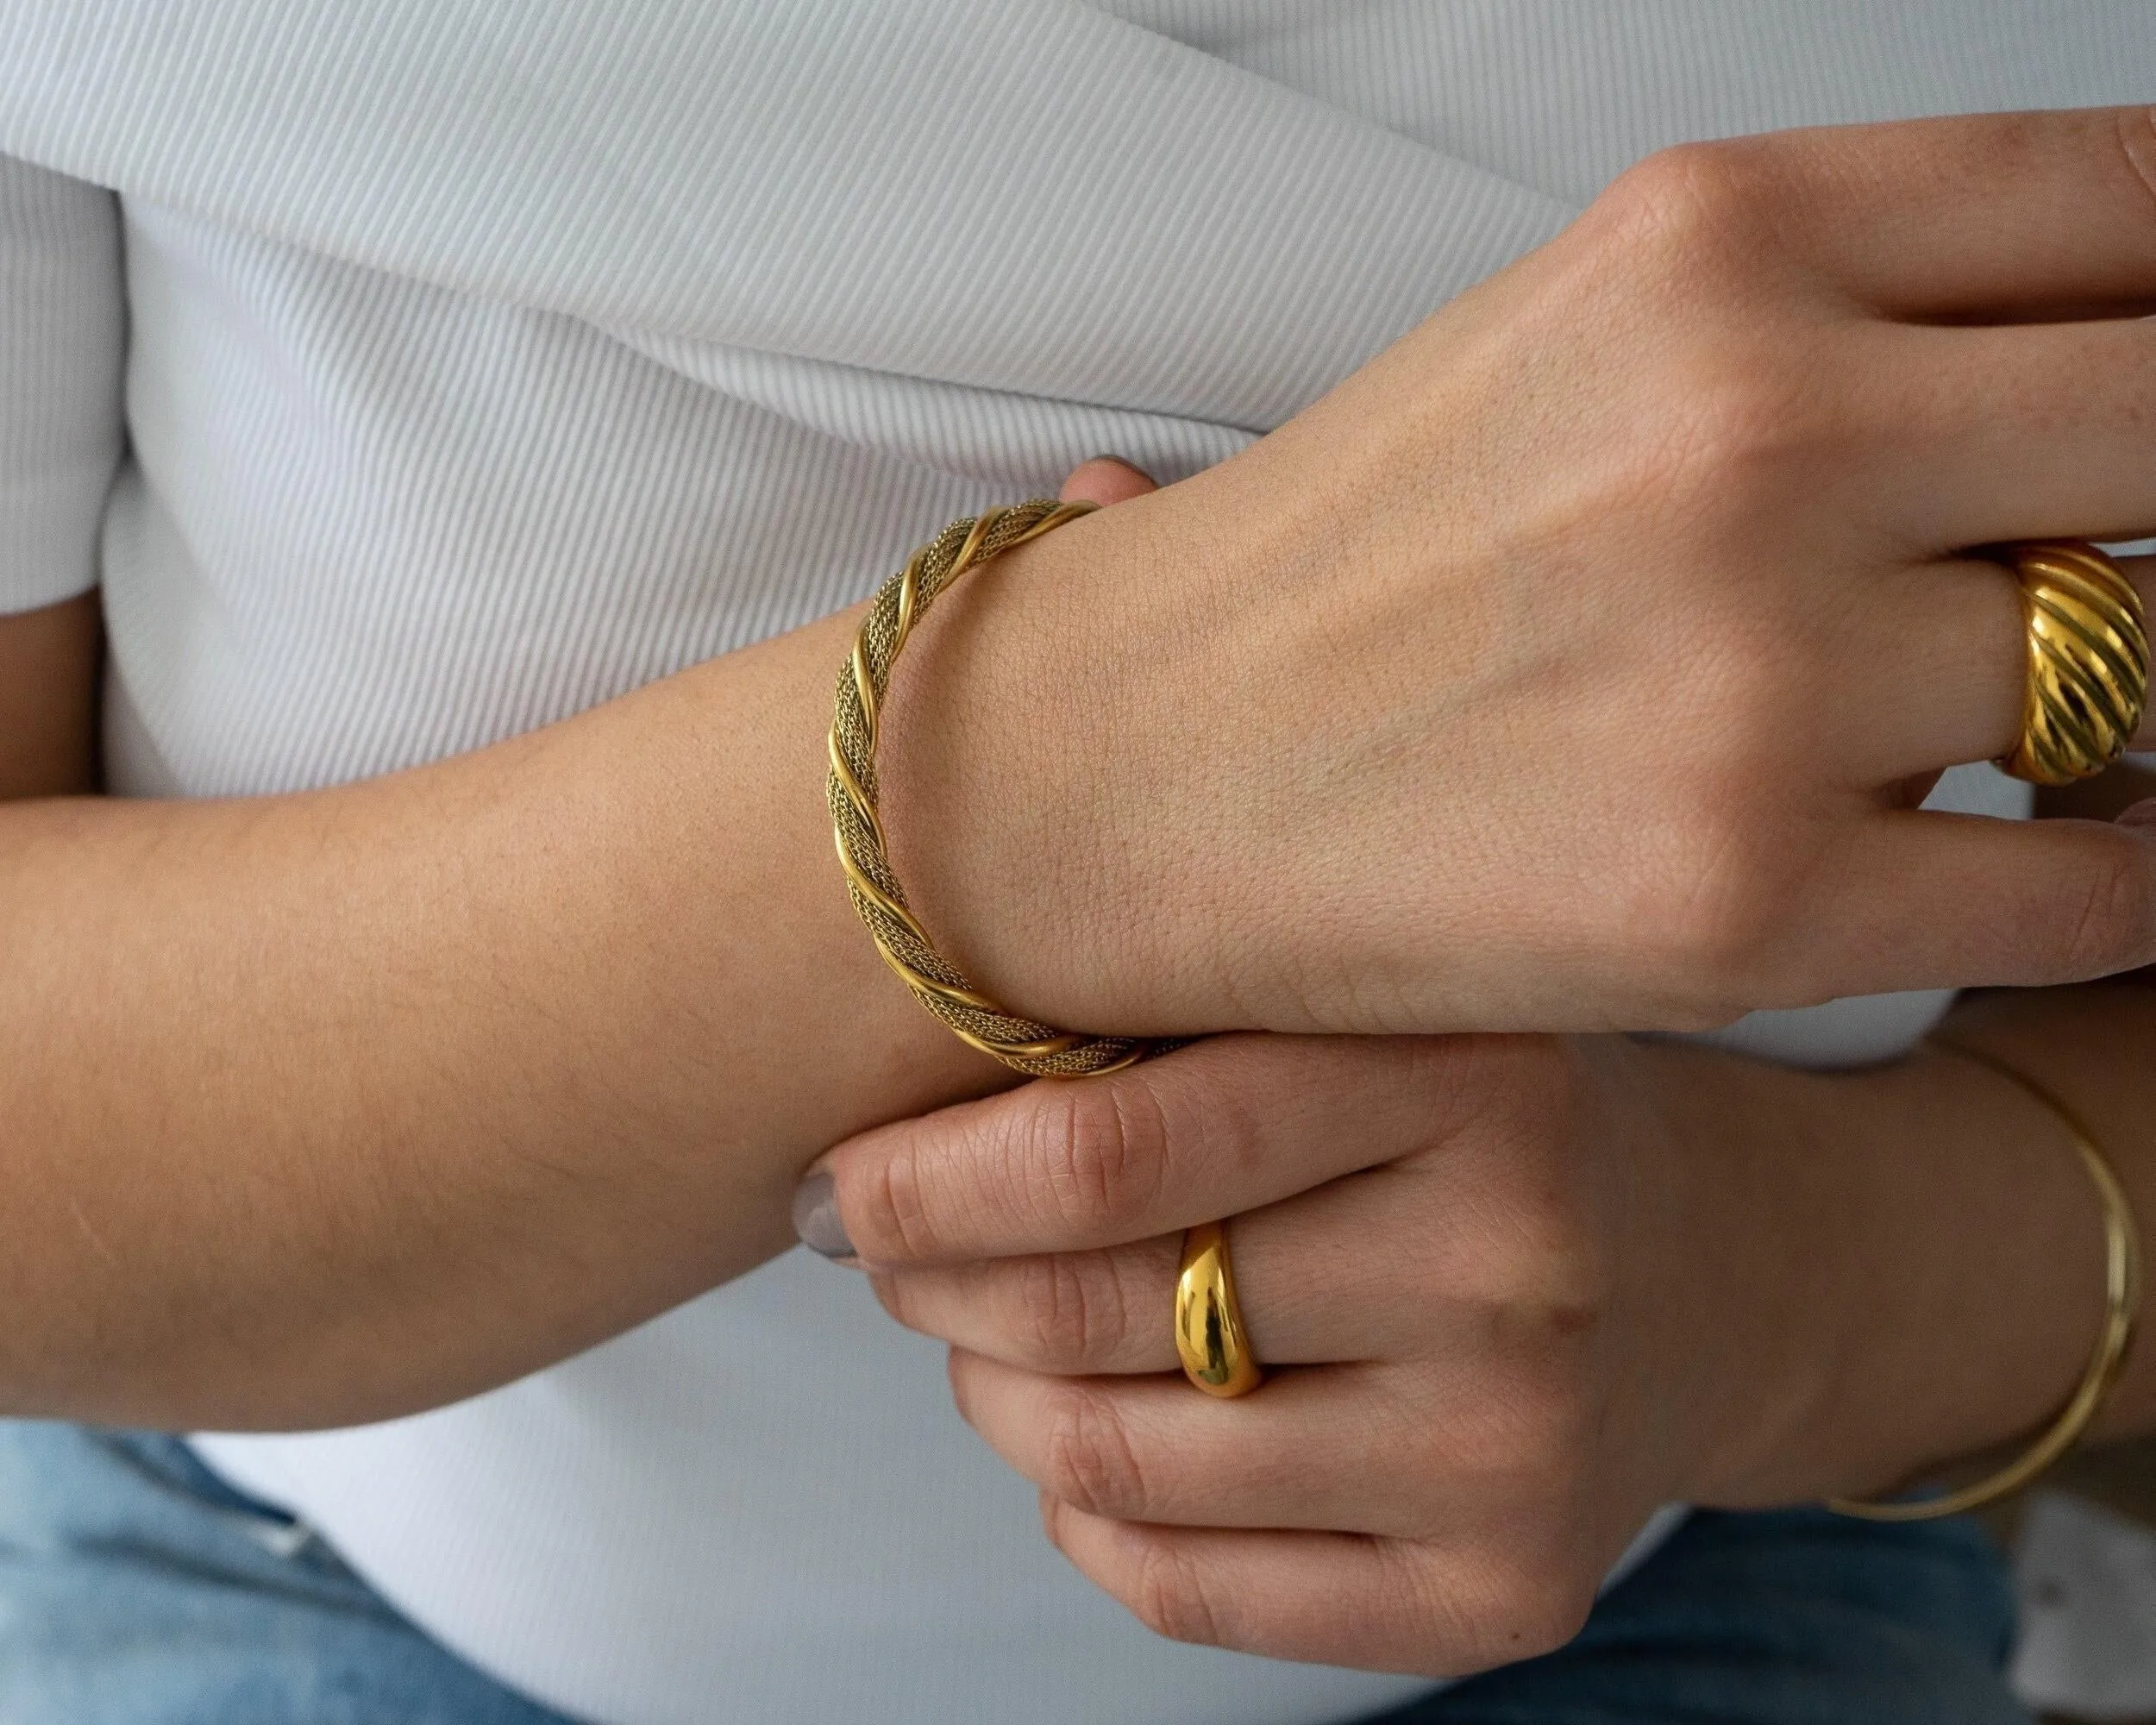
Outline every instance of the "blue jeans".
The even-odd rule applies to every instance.
[[[229,1490],[170,1437],[0,1421],[0,1717],[12,1725],[569,1725],[561,1716],[506,1690],[442,1649],[386,1605],[324,1545],[278,1512]],[[1999,1675],[2013,1627],[2010,1594],[1996,1551],[1968,1524],[1881,1527],[1803,1511],[1745,1515],[1701,1514],[1601,1603],[1582,1635],[1563,1652],[1485,1675],[1385,1716],[1385,1725],[2031,1725]]]

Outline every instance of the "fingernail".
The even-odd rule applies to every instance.
[[[837,1207],[834,1178],[828,1171],[817,1169],[805,1176],[798,1186],[792,1207],[792,1219],[799,1239],[815,1251],[831,1260],[850,1260],[856,1256]]]
[[[2117,824],[2140,830],[2156,829],[2156,799],[2148,799],[2131,806],[2115,818]]]

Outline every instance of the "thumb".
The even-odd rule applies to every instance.
[[[802,1180],[793,1214],[799,1236],[820,1253],[886,1270],[1103,1248],[1139,1240],[1277,1201],[1361,1169],[1396,1159],[1476,1124],[1485,1107],[1482,1044],[1510,1049],[1521,1039],[1239,1035],[1207,1038],[1120,1071],[1072,1080],[1041,1079],[990,1097],[873,1129],[829,1151]]]
[[[2145,799],[2132,805],[2115,817],[2116,822],[2142,833],[2156,832],[2156,799]]]
[[[1158,488],[1153,480],[1140,470],[1114,457],[1102,456],[1086,461],[1068,476],[1058,494],[1062,501],[1088,501],[1104,507],[1142,496]]]

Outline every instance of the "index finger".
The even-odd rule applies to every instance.
[[[1617,183],[1626,191],[1612,205],[1710,238],[1771,225],[1772,233],[1860,302],[1894,316],[2018,318],[2048,307],[2137,304],[2156,296],[2156,109],[2137,107],[1982,115],[1797,130],[1677,147],[1648,158]]]
[[[827,1253],[887,1268],[1116,1246],[1263,1205],[1425,1147],[1468,1119],[1507,1038],[1296,1037],[1248,1034],[1214,1038],[1112,1074],[1072,1081],[1049,1080],[870,1131],[831,1150],[805,1178],[795,1216],[802,1238]]]

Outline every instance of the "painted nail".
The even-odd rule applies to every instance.
[[[817,1170],[806,1176],[798,1187],[792,1206],[792,1217],[799,1239],[813,1251],[832,1260],[850,1260],[856,1255],[846,1231],[836,1199],[835,1182],[827,1170]]]

